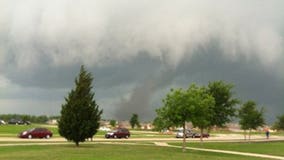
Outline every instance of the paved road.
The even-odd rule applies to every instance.
[[[203,138],[204,142],[244,142],[244,138],[243,135],[239,134],[217,134],[207,138]],[[131,137],[128,139],[111,139],[99,138],[95,138],[92,140],[101,142],[102,141],[122,141],[120,140],[129,141],[154,141],[152,142],[159,141],[182,141],[182,138],[176,138],[175,139],[174,134],[172,138],[149,137],[151,138],[135,138]],[[15,142],[65,142],[67,141],[63,138],[59,137],[53,137],[49,139],[23,139],[15,137],[0,137],[0,142],[10,142],[8,141]],[[266,139],[264,135],[255,135],[251,137],[251,141],[284,141],[284,136],[273,136],[269,139]],[[187,138],[187,141],[200,141],[200,139],[198,138]]]

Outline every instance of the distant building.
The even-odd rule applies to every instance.
[[[110,121],[106,120],[102,120],[98,123],[100,123],[100,126],[109,127],[110,125]]]
[[[129,122],[130,121],[119,121],[118,123],[118,127],[123,128],[131,128],[131,126]]]
[[[47,124],[53,125],[57,125],[58,123],[57,119],[51,119],[47,121]]]
[[[141,124],[141,129],[146,130],[152,130],[153,129],[153,125],[150,123],[141,123],[140,126]]]

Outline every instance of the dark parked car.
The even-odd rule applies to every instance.
[[[28,121],[19,120],[15,119],[10,119],[8,122],[8,124],[23,125],[29,125],[32,124]]]
[[[52,137],[53,133],[49,130],[45,128],[32,128],[34,129],[27,130],[20,133],[19,136],[21,138],[30,138],[28,139],[35,138],[45,138],[50,139],[48,138]]]
[[[106,138],[128,138],[130,137],[130,133],[128,129],[124,128],[117,128],[117,129],[107,133],[105,135]]]
[[[201,136],[201,134],[199,133],[194,133],[196,134],[192,135],[192,138],[200,138]],[[202,136],[203,134],[203,138],[208,138],[210,135],[207,133],[203,133]]]

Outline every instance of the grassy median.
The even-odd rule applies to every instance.
[[[218,142],[198,143],[192,143],[188,142],[187,145],[189,147],[201,148],[212,149],[225,150],[232,151],[236,151],[253,153],[266,154],[278,156],[284,156],[283,147],[284,149],[284,142],[238,142]],[[178,142],[180,143],[170,143],[171,145],[175,145],[182,146],[182,143]]]

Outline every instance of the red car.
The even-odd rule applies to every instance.
[[[130,133],[128,129],[124,128],[117,128],[117,129],[112,131],[105,134],[105,138],[128,138],[130,137]]]
[[[48,138],[52,137],[53,133],[49,130],[45,128],[32,128],[34,129],[27,130],[20,133],[19,136],[21,138],[30,138],[28,139],[37,138],[45,138],[50,139]]]

